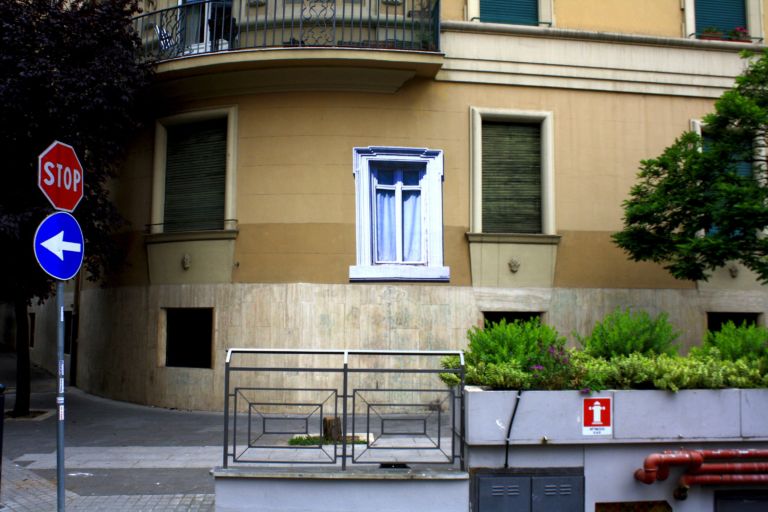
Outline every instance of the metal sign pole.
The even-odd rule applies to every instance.
[[[84,197],[84,170],[73,147],[59,141],[55,141],[38,156],[38,186],[57,212],[46,217],[38,227],[34,237],[33,248],[35,257],[43,270],[57,281],[56,295],[57,325],[58,387],[57,398],[57,511],[61,512],[65,510],[64,460],[65,382],[64,341],[64,281],[71,279],[78,273],[83,261],[85,240],[81,229],[75,218],[71,214]]]
[[[65,510],[64,461],[64,426],[65,414],[64,395],[65,391],[64,380],[64,282],[60,280],[57,283],[56,297],[57,323],[57,347],[58,369],[57,415],[58,417],[57,424],[57,511],[62,512]]]

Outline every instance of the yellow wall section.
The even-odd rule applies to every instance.
[[[441,20],[463,21],[466,19],[465,10],[466,1],[462,0],[441,0]]]
[[[629,261],[625,253],[612,243],[609,232],[578,232],[566,231],[561,233],[562,237],[558,250],[554,286],[566,288],[695,288],[695,283],[676,280],[660,266],[650,263],[637,263]]]
[[[682,33],[683,14],[679,0],[554,0],[556,27],[563,28],[605,32],[613,32],[674,37],[680,37]]]
[[[607,234],[622,228],[622,203],[634,183],[640,160],[656,156],[688,127],[689,118],[698,118],[711,109],[711,101],[689,98],[487,85],[455,84],[416,79],[409,82],[394,95],[344,92],[305,92],[264,94],[214,99],[188,105],[182,110],[238,105],[236,193],[237,220],[240,232],[235,243],[232,279],[236,282],[348,282],[348,266],[355,261],[355,207],[352,148],[357,146],[392,145],[443,149],[445,157],[443,193],[444,262],[451,268],[451,285],[470,285],[469,247],[464,235],[469,229],[470,174],[469,107],[552,111],[554,127],[556,232],[602,232],[602,238],[573,236],[558,248],[558,286],[576,282],[582,258],[594,263],[593,252],[608,249]],[[150,194],[151,158],[144,152],[132,155],[116,196],[135,229],[149,223],[147,200]],[[597,265],[597,281],[581,280],[582,286],[678,286],[641,272],[617,250],[611,258],[623,265]],[[123,185],[140,191],[132,201],[123,189]],[[141,271],[132,274],[136,282],[143,282]],[[147,264],[137,257],[130,264],[141,266]]]
[[[302,224],[277,224],[240,225],[236,249],[233,282],[278,283],[284,282],[333,283],[343,283],[348,281],[350,265],[355,265],[355,224],[328,224],[324,223]],[[470,281],[468,250],[465,240],[465,228],[445,227],[444,232],[446,264],[451,268],[451,283],[455,285],[469,285]]]

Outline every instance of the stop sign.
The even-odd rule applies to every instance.
[[[73,147],[61,142],[55,141],[39,155],[38,172],[38,184],[43,193],[48,199],[55,209],[72,212],[83,197],[83,182],[84,172]]]

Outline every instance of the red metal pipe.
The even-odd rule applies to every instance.
[[[649,485],[655,481],[664,481],[669,475],[669,467],[672,465],[684,465],[690,468],[698,468],[703,462],[703,457],[701,453],[697,451],[678,451],[680,452],[658,453],[652,454],[646,457],[644,461],[643,468],[636,470],[634,474],[635,479]]]
[[[734,449],[727,449],[723,450],[696,450],[701,453],[705,460],[708,459],[732,459],[755,458],[764,458],[768,459],[768,450],[760,449],[748,449],[744,450]]]
[[[690,474],[681,475],[680,482],[680,487],[689,487],[696,484],[703,485],[733,484],[746,485],[764,485],[768,486],[768,474],[700,474],[696,475]]]
[[[768,459],[768,450],[693,450],[667,451],[663,453],[653,453],[645,458],[642,468],[635,471],[635,479],[646,484],[652,484],[653,482],[666,480],[669,476],[669,466],[687,466],[686,471],[692,473],[743,473],[768,472],[767,466],[759,466],[759,469],[745,469],[749,466],[739,465],[747,463],[732,463],[719,466],[707,465],[709,469],[705,470],[700,469],[705,460],[740,459]]]
[[[768,462],[731,462],[727,463],[704,463],[697,468],[692,468],[688,470],[689,474],[723,473],[768,473]]]

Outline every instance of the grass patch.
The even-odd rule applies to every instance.
[[[303,435],[291,438],[287,443],[291,446],[313,446],[327,444],[334,444],[333,440],[318,436]],[[365,440],[358,437],[347,436],[347,444],[366,444]],[[340,439],[337,443],[341,443]]]

